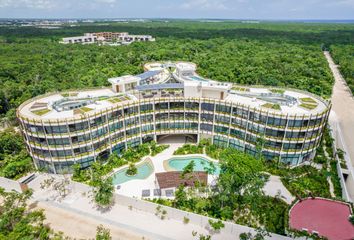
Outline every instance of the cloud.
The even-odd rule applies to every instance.
[[[330,2],[329,5],[340,5],[345,6],[354,7],[354,0],[338,0],[336,1]]]
[[[96,3],[102,3],[113,4],[117,2],[117,0],[95,0]]]
[[[112,6],[117,3],[117,0],[96,0],[86,1],[78,0],[74,1],[70,0],[0,0],[0,8],[12,8],[14,9],[19,8],[40,9],[44,10],[53,9],[62,9],[63,7],[70,8],[77,8],[79,9],[86,6],[91,6],[97,7],[97,5],[107,4],[110,6]]]
[[[49,9],[53,8],[57,6],[56,2],[52,0],[0,0],[0,8],[7,8],[5,7],[12,8],[23,8],[42,9]]]
[[[228,9],[225,4],[225,0],[188,0],[187,2],[181,3],[183,4],[179,7],[186,10],[200,9],[205,10],[224,10]]]

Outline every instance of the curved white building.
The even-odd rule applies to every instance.
[[[296,90],[262,87],[245,87],[203,78],[196,74],[196,64],[183,62],[168,62],[164,63],[149,63],[144,66],[145,72],[139,75],[114,78],[107,80],[112,84],[112,88],[106,88],[46,94],[24,102],[16,111],[27,146],[37,168],[42,168],[54,173],[70,172],[72,164],[80,163],[84,169],[94,161],[105,158],[112,152],[120,152],[127,148],[168,135],[187,135],[193,137],[198,141],[203,138],[207,138],[217,145],[235,148],[254,155],[260,149],[266,158],[283,162],[294,166],[313,159],[327,121],[330,108],[330,103],[312,94]]]

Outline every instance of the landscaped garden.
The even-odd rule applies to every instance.
[[[331,168],[327,168],[327,154],[322,153],[326,142],[331,147],[329,131],[327,130],[325,134],[324,139],[319,147],[317,161],[322,158],[322,168],[318,169],[312,166],[305,165],[294,168],[290,168],[286,165],[275,161],[266,161],[260,154],[255,157],[238,151],[234,149],[219,147],[210,143],[208,140],[203,140],[198,144],[185,144],[174,152],[174,155],[199,154],[205,154],[214,159],[219,160],[219,165],[221,169],[217,184],[213,187],[209,187],[197,184],[194,187],[188,188],[181,186],[176,190],[175,199],[171,200],[161,199],[153,199],[152,201],[184,210],[241,224],[257,228],[263,228],[267,231],[282,234],[288,229],[288,214],[290,206],[278,196],[273,197],[265,195],[262,189],[265,184],[268,180],[266,173],[279,176],[283,184],[289,191],[294,196],[298,199],[309,197],[317,197],[334,198],[331,194],[327,177],[330,176],[334,186],[334,193],[336,198],[341,198],[341,192],[339,179],[336,173],[335,161],[331,160]],[[190,166],[186,166],[184,171],[187,171]]]
[[[99,176],[105,176],[112,172],[114,168],[115,169],[121,167],[125,165],[129,166],[129,175],[134,175],[135,170],[134,169],[135,165],[133,164],[139,161],[144,157],[149,155],[154,156],[166,149],[169,145],[158,145],[153,140],[152,142],[141,144],[134,148],[128,148],[127,150],[123,151],[121,155],[119,155],[116,153],[112,153],[104,163],[100,163],[103,161],[98,161],[92,164],[91,168],[87,169],[81,169],[79,164],[74,165],[73,170],[73,174],[72,179],[75,181],[86,183],[93,186],[93,179],[92,175],[95,174]]]

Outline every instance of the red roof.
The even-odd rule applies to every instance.
[[[194,186],[195,181],[199,181],[200,183],[207,184],[208,175],[206,172],[200,171],[196,171],[190,174],[186,174],[183,179],[182,177],[181,179],[181,173],[183,172],[175,171],[170,171],[172,172],[167,172],[157,173],[155,174],[158,184],[161,189],[169,188],[173,188],[177,187],[182,184],[186,186]]]
[[[313,231],[317,231],[320,236],[326,237],[330,240],[345,240],[354,239],[354,226],[349,222],[348,218],[351,214],[351,209],[347,204],[335,201],[324,199],[317,198],[313,199],[310,198],[297,203],[290,211],[289,218],[290,216],[290,228],[300,230],[300,231],[306,229],[309,233],[313,233]]]

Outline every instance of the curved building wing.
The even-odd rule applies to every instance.
[[[93,89],[46,94],[26,101],[16,111],[28,149],[35,162],[36,167],[54,173],[63,173],[71,171],[71,166],[79,162],[83,168],[88,167],[92,162],[106,157],[113,152],[119,153],[123,150],[166,135],[193,135],[198,140],[208,138],[216,145],[235,148],[254,155],[261,151],[266,159],[279,161],[294,166],[298,165],[313,158],[326,124],[331,104],[317,96],[298,90],[264,87],[239,86],[233,84],[206,79],[196,74],[196,64],[185,62],[148,63],[144,67],[146,73],[135,76],[124,76],[107,80],[112,84],[112,88]]]

